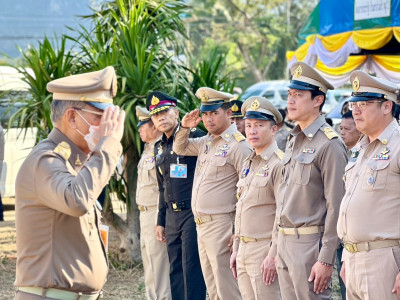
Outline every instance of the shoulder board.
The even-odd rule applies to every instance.
[[[243,161],[244,162],[248,161],[251,155],[251,154],[247,156]]]
[[[54,152],[60,155],[66,160],[68,160],[71,155],[71,150],[70,146],[67,142],[63,141],[64,142],[59,143],[54,150]]]
[[[275,151],[276,154],[280,160],[282,160],[284,156],[284,152],[282,150],[278,149],[279,150]]]
[[[237,132],[233,134],[233,135],[237,142],[240,142],[246,139],[240,132]]]
[[[338,138],[338,134],[330,127],[325,127],[323,130],[328,139]]]

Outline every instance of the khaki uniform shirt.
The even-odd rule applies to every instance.
[[[242,167],[244,159],[252,152],[251,148],[241,133],[237,131],[236,124],[232,124],[219,136],[214,138],[211,134],[198,138],[188,138],[190,129],[180,127],[176,134],[172,150],[181,155],[198,156],[193,186],[192,197],[192,208],[194,216],[204,215],[230,213],[235,211],[235,206],[237,201],[236,194],[236,186]]]
[[[101,290],[105,282],[108,271],[108,263],[104,245],[101,240],[99,229],[101,213],[94,203],[114,171],[122,151],[122,145],[112,137],[103,137],[89,157],[57,129],[53,129],[48,138],[36,146],[27,157],[19,170],[16,181],[16,223],[17,245],[16,286],[32,286],[63,289],[72,291],[89,293]]]
[[[155,168],[155,159],[154,146],[158,139],[153,142],[149,144],[147,143],[145,144],[144,149],[138,164],[138,177],[137,182],[136,201],[137,205],[148,206],[157,206],[158,204],[159,193],[157,180]]]
[[[344,184],[342,179],[347,161],[346,149],[344,143],[325,121],[325,117],[321,116],[303,131],[297,125],[293,130],[287,144],[283,161],[282,182],[279,188],[279,197],[277,214],[279,226],[287,228],[296,228],[304,226],[324,226],[324,232],[318,260],[328,263],[333,264],[338,243],[336,227],[340,203],[344,194]]]
[[[353,153],[346,168],[344,179],[345,180],[346,190],[340,209],[340,213],[337,228],[339,237],[345,241],[354,243],[388,239],[395,239],[400,240],[400,194],[398,189],[400,180],[400,130],[397,123],[394,119],[385,129],[376,140],[370,143],[368,136],[364,136],[360,141],[352,150]]]
[[[275,221],[277,193],[281,175],[281,160],[283,157],[283,152],[279,150],[275,140],[270,146],[259,155],[256,155],[255,151],[245,160],[240,178],[237,184],[238,189],[237,194],[239,198],[236,209],[235,224],[235,238],[233,251],[238,251],[239,245],[239,239],[241,236],[254,238],[273,239],[274,243],[269,252],[268,256],[276,257],[276,230],[273,230]],[[273,231],[275,234],[274,238],[272,235]]]

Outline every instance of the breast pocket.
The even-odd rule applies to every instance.
[[[343,175],[343,180],[345,184],[346,189],[347,188],[348,180],[353,172],[355,164],[356,164],[355,160],[354,162],[350,162],[346,165],[345,170],[344,177]]]
[[[144,183],[149,183],[152,181],[152,177],[155,175],[152,176],[152,174],[156,174],[154,172],[155,167],[155,163],[153,162],[147,162],[142,166],[143,170],[143,180],[146,182]]]
[[[390,160],[374,160],[368,162],[365,169],[362,179],[362,189],[369,191],[381,189],[385,188],[388,174]]]
[[[275,204],[275,200],[272,198],[267,196],[268,183],[271,177],[270,175],[269,175],[265,177],[263,176],[255,176],[251,182],[251,188],[257,190],[256,194],[258,195],[257,199],[255,199],[257,204]]]
[[[308,184],[310,179],[312,168],[313,163],[315,159],[315,155],[301,153],[295,157],[297,163],[294,172],[293,177],[294,175],[294,182],[297,184],[304,185]]]
[[[225,175],[226,170],[227,166],[227,158],[225,157],[214,157],[212,161],[210,163],[210,169],[209,174],[210,178],[217,178],[224,177]]]

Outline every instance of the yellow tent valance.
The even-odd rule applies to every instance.
[[[333,68],[328,67],[326,66],[318,59],[317,63],[315,67],[317,69],[327,74],[337,76],[345,74],[351,72],[356,69],[358,68],[366,61],[367,57],[366,55],[361,55],[363,56],[349,56],[345,64],[339,67]]]
[[[373,60],[375,61],[384,67],[385,69],[396,72],[400,72],[400,56],[392,55],[372,55]]]

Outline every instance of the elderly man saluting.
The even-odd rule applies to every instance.
[[[21,167],[16,180],[16,204],[17,260],[15,285],[17,286],[16,299],[32,300],[37,299],[78,299],[83,300],[102,299],[101,291],[106,279],[108,268],[106,248],[101,238],[99,227],[101,215],[96,200],[113,173],[122,152],[121,140],[124,128],[125,112],[112,104],[112,99],[116,92],[117,85],[115,72],[112,66],[100,71],[66,77],[52,81],[47,86],[48,91],[53,92],[53,101],[51,105],[51,116],[54,127],[47,139],[38,144],[27,157]]]

